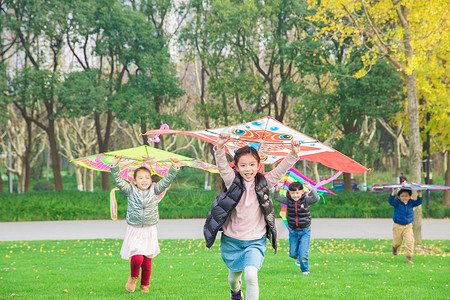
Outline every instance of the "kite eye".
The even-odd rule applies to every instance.
[[[237,129],[238,130],[234,130],[233,133],[237,135],[245,135],[246,133],[246,131],[245,130]]]
[[[282,139],[286,140],[290,140],[292,139],[292,135],[286,134],[282,134],[284,135],[280,135],[279,138]]]

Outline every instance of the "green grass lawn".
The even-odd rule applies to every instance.
[[[228,270],[221,259],[218,242],[209,250],[205,248],[203,240],[160,240],[161,252],[153,261],[149,295],[137,291],[132,294],[126,293],[124,286],[129,275],[129,262],[121,259],[119,255],[122,240],[75,240],[71,241],[40,241],[0,242],[0,298],[45,299],[132,299],[136,298],[157,299],[229,299],[229,289],[227,281]],[[405,299],[449,299],[450,241],[424,241],[413,258],[415,265],[405,264],[405,254],[403,249],[398,256],[392,256],[390,240],[327,239],[312,241],[310,255],[310,275],[302,275],[299,269],[294,267],[294,260],[288,257],[288,240],[279,240],[279,251],[275,256],[269,246],[265,261],[259,275],[260,299]]]

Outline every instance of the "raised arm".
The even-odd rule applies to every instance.
[[[299,141],[292,141],[291,143],[291,147],[292,151],[278,164],[276,168],[275,168],[271,171],[265,176],[268,184],[268,188],[272,188],[286,173],[298,160],[297,154],[300,152],[300,148],[301,144]]]
[[[280,191],[277,189],[275,189],[273,193],[273,199],[277,201],[287,205],[287,198],[280,195]]]
[[[413,207],[415,207],[421,205],[423,201],[422,192],[420,189],[418,192],[417,200],[409,200],[412,201]]]
[[[310,193],[310,196],[306,197],[306,202],[308,205],[311,204],[316,203],[320,198],[316,190],[312,190]],[[305,186],[310,190],[312,188],[309,182],[305,182],[304,185]]]
[[[392,191],[388,199],[389,204],[395,207],[396,205],[397,207],[398,202],[396,201],[395,200],[396,189],[392,189]]]
[[[166,174],[159,182],[155,184],[154,191],[155,189],[155,194],[158,195],[162,193],[170,184],[176,176],[180,169],[178,165],[178,160],[174,159],[171,159],[172,166]]]
[[[119,169],[118,164],[122,158],[121,157],[116,155],[112,160],[112,164],[110,168],[111,174],[113,178],[115,184],[120,190],[126,194],[128,194],[131,192],[132,188],[131,184],[125,180],[124,180],[120,174],[120,170]]]
[[[217,141],[217,145],[214,149],[214,154],[219,173],[224,182],[226,187],[228,188],[232,183],[235,177],[235,173],[233,169],[230,167],[225,154],[224,144],[230,139],[229,135],[225,134],[220,134],[218,139]]]

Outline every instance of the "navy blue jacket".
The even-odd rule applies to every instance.
[[[414,212],[413,208],[422,204],[423,197],[417,197],[417,200],[410,200],[405,204],[397,197],[394,195],[390,195],[388,201],[394,208],[393,221],[398,224],[402,225],[406,225],[412,223],[414,219]]]
[[[274,200],[281,202],[287,206],[286,213],[286,217],[288,224],[289,228],[295,230],[303,230],[310,227],[311,221],[310,205],[315,203],[320,199],[315,189],[311,193],[312,196],[308,196],[304,193],[298,201],[293,200],[288,192],[286,192],[286,197],[281,196],[276,189],[273,194],[274,196]]]

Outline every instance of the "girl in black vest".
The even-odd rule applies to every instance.
[[[315,190],[311,192],[312,196],[306,196],[302,183],[294,182],[289,185],[289,191],[285,197],[280,196],[278,187],[274,193],[274,199],[287,205],[286,216],[289,228],[289,257],[296,259],[296,266],[300,268],[303,274],[308,275],[309,273],[309,268],[308,261],[310,244],[311,224],[311,220],[310,205],[318,201],[319,200],[319,196]],[[305,186],[311,191],[311,187],[308,182],[305,182]]]
[[[229,135],[221,134],[217,141],[217,145],[214,149],[216,162],[220,174],[226,187],[218,196],[212,205],[204,226],[204,234],[207,248],[212,246],[219,230],[223,230],[220,247],[222,257],[229,270],[228,280],[230,285],[232,299],[241,299],[241,277],[243,270],[246,287],[246,300],[259,299],[259,292],[257,271],[261,268],[264,258],[264,253],[266,249],[266,239],[270,240],[276,252],[276,233],[273,203],[269,195],[270,190],[298,160],[297,155],[300,150],[300,141],[291,141],[292,152],[274,169],[266,175],[258,172],[260,164],[260,158],[257,151],[251,147],[244,147],[237,150],[234,157],[235,170],[230,167],[225,156],[224,144],[230,139]]]

